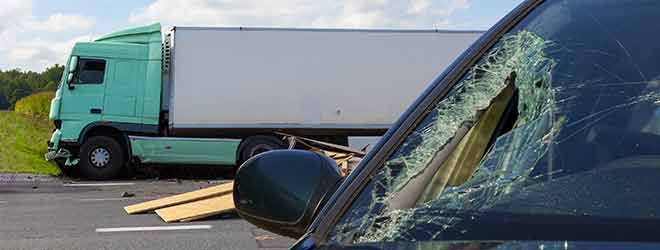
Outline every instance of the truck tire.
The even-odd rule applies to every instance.
[[[239,146],[238,151],[238,157],[237,168],[244,162],[257,154],[272,150],[283,149],[287,148],[285,142],[273,136],[253,136],[247,138],[243,140]]]
[[[120,144],[114,138],[105,136],[94,136],[85,141],[81,147],[80,152],[80,170],[83,176],[89,179],[98,180],[107,180],[114,179],[120,176],[126,159],[125,152]]]

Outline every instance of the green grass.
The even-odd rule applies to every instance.
[[[45,119],[47,119],[49,114],[50,108],[50,103],[56,93],[49,91],[45,91],[30,95],[21,99],[16,102],[14,110],[16,112]]]
[[[47,142],[50,137],[52,127],[52,123],[40,116],[31,116],[9,111],[0,111],[0,173],[23,173],[53,175],[59,175],[60,171],[54,163],[45,161],[43,154],[47,151]]]

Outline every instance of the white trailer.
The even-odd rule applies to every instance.
[[[171,63],[169,73],[169,129],[174,136],[241,136],[278,130],[300,135],[381,135],[425,87],[483,33],[468,31],[407,30],[280,29],[266,28],[221,28],[173,27],[168,38],[171,54]]]

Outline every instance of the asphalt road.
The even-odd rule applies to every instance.
[[[286,249],[292,244],[293,240],[266,232],[255,227],[234,214],[218,216],[206,220],[187,223],[165,223],[156,214],[127,215],[123,210],[124,206],[151,199],[194,190],[224,182],[192,181],[150,181],[86,182],[67,182],[55,179],[40,179],[0,175],[0,249],[132,249],[146,250],[151,249]],[[135,197],[125,198],[121,197],[122,192],[134,193]]]

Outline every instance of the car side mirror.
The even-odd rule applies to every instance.
[[[334,160],[322,154],[301,150],[275,150],[260,154],[246,161],[239,169],[235,177],[233,194],[235,206],[240,216],[256,226],[280,235],[297,238],[303,235],[324,203],[335,191],[343,179]]]

